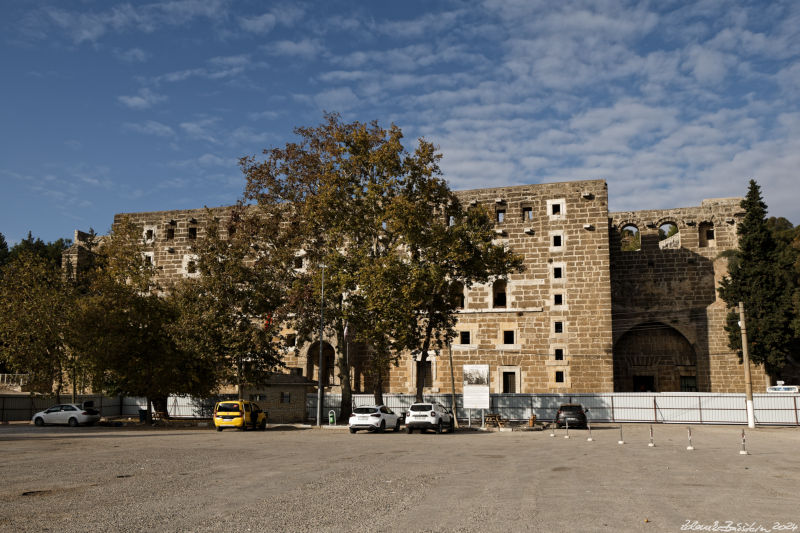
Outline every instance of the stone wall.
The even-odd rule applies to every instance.
[[[525,272],[511,275],[505,284],[496,282],[466,288],[456,328],[458,334],[452,347],[454,389],[461,391],[463,364],[489,364],[492,393],[601,392],[633,390],[652,378],[652,388],[661,391],[688,389],[718,392],[743,391],[742,365],[728,347],[723,326],[727,309],[715,291],[728,266],[719,253],[736,247],[736,224],[741,217],[740,199],[704,200],[700,207],[609,213],[607,185],[602,179],[457,191],[464,206],[486,206],[496,217],[496,239],[524,257]],[[161,284],[166,287],[183,277],[194,276],[192,244],[203,237],[210,216],[220,218],[222,231],[227,231],[230,208],[218,208],[121,214],[115,216],[115,224],[127,217],[141,226],[146,251],[156,266]],[[285,347],[285,365],[312,380],[318,380],[319,343]],[[384,392],[412,393],[416,387],[416,362],[406,353],[386,376]],[[452,386],[448,353],[430,353],[429,392],[449,392]],[[372,379],[365,361],[366,346],[349,345],[355,392],[372,392]],[[622,228],[636,226],[641,249],[622,252],[623,243],[630,248],[630,233],[623,239]],[[676,224],[678,233],[659,241],[658,228],[666,223]],[[754,368],[754,391],[762,391],[767,380],[761,368]],[[82,261],[78,238],[67,256],[78,264]],[[325,338],[324,353],[340,352],[335,338]],[[325,389],[338,392],[337,373]]]
[[[723,327],[728,310],[716,291],[720,281],[727,273],[727,260],[719,254],[737,247],[736,225],[744,214],[740,207],[741,198],[704,200],[699,207],[610,213],[611,273],[613,330],[615,366],[615,391],[632,391],[652,376],[656,391],[681,390],[681,377],[689,388],[694,375],[696,390],[707,392],[740,392],[744,390],[742,366],[737,355],[728,348],[727,335]],[[623,230],[634,226],[640,233],[640,250],[624,250]],[[755,368],[753,374],[754,391],[765,390],[766,377],[762,368]],[[659,241],[659,227],[674,223],[679,233]]]

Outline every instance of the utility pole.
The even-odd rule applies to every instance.
[[[451,388],[451,402],[453,413],[454,428],[458,428],[457,415],[457,407],[455,397],[455,392],[454,371],[453,364],[452,351],[451,340],[448,340],[449,362],[450,366]]]
[[[742,348],[744,371],[746,402],[748,428],[755,428],[754,409],[749,356],[745,322],[745,314],[743,302],[739,302],[739,324],[742,336]]]
[[[324,281],[326,265],[322,264],[320,266],[322,270],[321,292],[320,313],[319,340],[319,352],[318,375],[317,411],[316,415],[317,421],[317,427],[321,427],[322,414],[323,408],[323,384],[322,380],[323,376],[323,337],[324,315]]]

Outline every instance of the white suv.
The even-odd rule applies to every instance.
[[[421,433],[428,429],[435,429],[437,433],[442,433],[443,429],[449,429],[450,433],[454,431],[454,416],[450,410],[438,403],[427,402],[413,403],[406,414],[405,425],[409,434],[413,433],[414,429],[419,429]]]

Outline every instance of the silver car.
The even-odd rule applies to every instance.
[[[101,417],[99,411],[90,407],[85,408],[76,404],[62,404],[53,406],[46,410],[34,414],[32,418],[33,423],[37,426],[43,426],[46,424],[67,424],[73,427],[80,425],[91,425],[99,421]]]

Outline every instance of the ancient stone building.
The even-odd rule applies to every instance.
[[[452,351],[454,382],[459,393],[463,364],[489,364],[492,393],[668,391],[743,392],[743,368],[737,355],[728,348],[724,326],[726,306],[715,290],[728,265],[719,253],[736,247],[736,225],[743,215],[737,199],[703,200],[699,207],[613,213],[608,210],[608,187],[603,179],[482,189],[456,192],[465,205],[482,205],[495,214],[497,240],[525,257],[525,272],[465,290]],[[203,237],[208,215],[206,209],[125,214],[142,227],[147,253],[165,280],[197,275],[191,248],[194,241]],[[289,372],[318,379],[319,341],[286,348],[285,361]],[[451,380],[449,353],[430,353],[424,378],[426,392],[449,392]],[[409,354],[390,370],[387,392],[413,392],[416,387],[415,362]],[[332,364],[339,348],[333,339],[324,339],[322,381],[332,392],[339,388]],[[364,347],[351,345],[346,348],[353,367],[354,391],[370,391],[360,360]],[[768,379],[760,367],[753,368],[754,391],[763,391]],[[228,208],[216,208],[210,212],[226,226]]]

